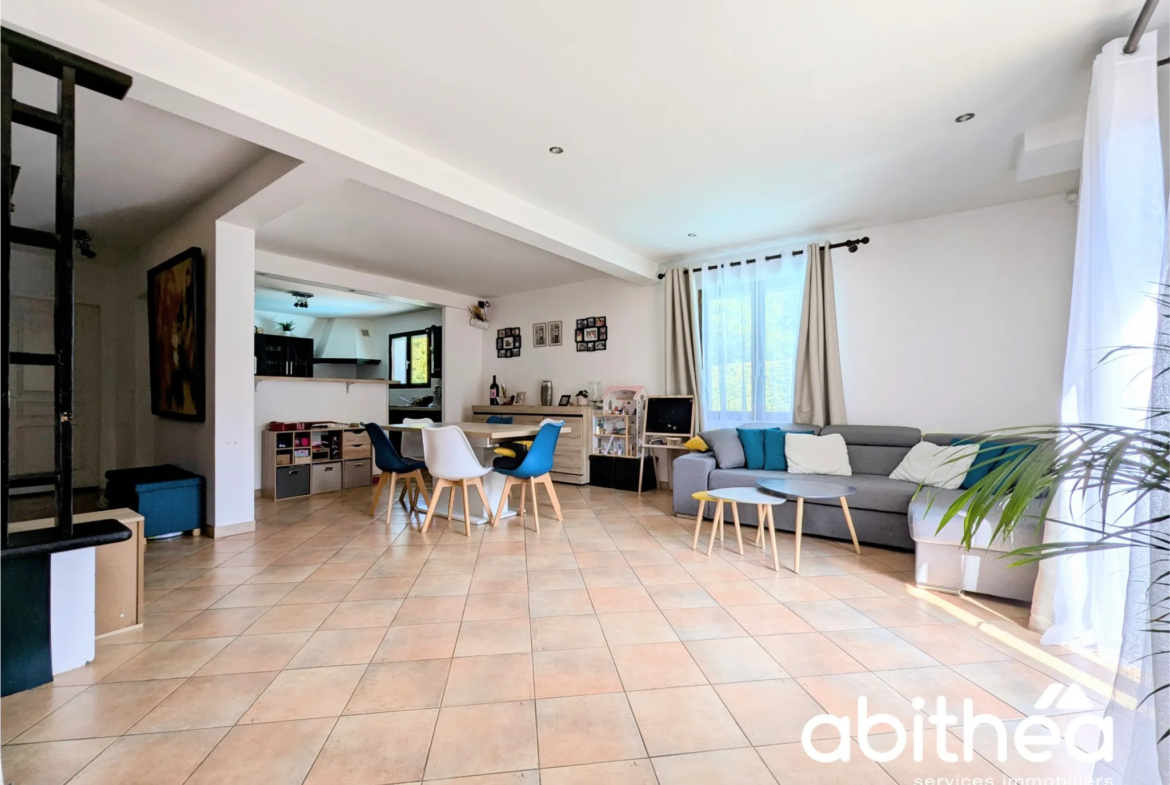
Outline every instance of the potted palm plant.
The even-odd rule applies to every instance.
[[[279,330],[286,335],[291,335],[295,327],[295,322],[292,320],[286,320],[284,321],[280,321],[276,323]]]

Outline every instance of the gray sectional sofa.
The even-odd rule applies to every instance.
[[[970,551],[958,544],[962,534],[961,516],[938,532],[941,517],[963,491],[923,487],[889,477],[910,449],[922,439],[942,446],[965,434],[925,434],[912,427],[850,425],[825,427],[755,423],[745,426],[841,435],[846,442],[853,477],[824,477],[820,479],[848,483],[859,490],[847,499],[860,543],[916,551],[916,579],[920,585],[957,591],[973,591],[1030,602],[1036,574],[1035,566],[1008,568],[1009,560],[998,558],[1003,552],[1039,541],[1037,531],[1018,531],[1012,540],[989,542],[987,535],[995,521],[990,520],[981,527],[981,538]],[[720,469],[712,453],[689,453],[673,462],[673,502],[675,514],[695,517],[699,503],[691,497],[697,491],[756,485],[758,479],[788,477],[816,480],[819,476],[740,468]],[[847,541],[850,535],[837,500],[805,500],[803,533]],[[778,529],[795,530],[795,504],[776,506],[774,514]],[[757,525],[755,507],[740,505],[741,522]],[[706,517],[714,515],[713,505],[707,505]]]

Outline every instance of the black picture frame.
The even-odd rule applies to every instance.
[[[564,407],[569,406],[572,396],[568,394],[564,394],[560,396],[558,406]]]
[[[154,416],[192,422],[206,422],[206,343],[205,268],[202,250],[198,247],[191,247],[147,271],[148,336],[151,395],[151,411]]]

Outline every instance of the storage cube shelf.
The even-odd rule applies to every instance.
[[[292,431],[263,431],[262,496],[272,499],[284,499],[371,485],[373,462],[369,438],[365,431],[332,427]]]

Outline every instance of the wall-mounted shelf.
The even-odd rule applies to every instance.
[[[381,379],[356,379],[309,377],[254,376],[254,389],[262,382],[298,382],[321,383],[345,383],[347,394],[351,385],[358,384],[369,384],[387,386],[392,384],[389,380]]]

